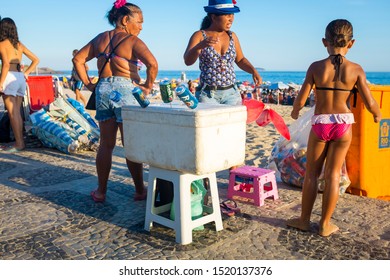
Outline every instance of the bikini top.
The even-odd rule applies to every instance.
[[[10,66],[10,71],[16,71],[21,72],[21,66],[20,62],[19,62],[15,59],[14,59],[9,62]]]
[[[326,87],[316,87],[316,89],[321,90],[331,90],[336,91],[336,90],[340,91],[344,91],[353,92],[355,89],[355,87],[351,89],[334,88]]]
[[[110,39],[109,43],[106,47],[103,52],[98,54],[97,57],[97,58],[104,57],[108,60],[115,57],[126,61],[133,64],[137,65],[138,61],[136,60],[127,59],[123,57],[119,56],[114,53],[114,51],[110,52],[107,52],[107,51],[109,47],[113,50],[115,49],[112,43],[112,40],[111,33],[109,33],[109,39]],[[121,41],[131,36],[130,34],[129,36],[127,36],[123,39]]]
[[[336,81],[339,81],[341,77],[339,76],[341,75],[340,71],[340,67],[343,62],[343,56],[340,54],[336,54],[338,55],[330,55],[330,57],[334,57],[334,67],[336,71],[336,77],[337,77]],[[321,90],[343,91],[354,92],[354,91],[356,88],[354,87],[351,89],[333,88],[327,87],[316,87],[316,89]]]

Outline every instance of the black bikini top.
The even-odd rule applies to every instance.
[[[338,55],[330,55],[330,57],[334,57],[333,64],[334,62],[334,67],[336,71],[335,77],[336,75],[336,81],[339,81],[341,77],[339,76],[341,75],[340,71],[340,67],[343,62],[343,56],[340,54],[336,54]],[[351,89],[334,88],[324,87],[316,87],[316,89],[321,90],[330,90],[337,91],[335,90],[341,91],[345,91],[352,92],[355,90],[355,86]]]
[[[12,71],[22,72],[21,71],[21,66],[20,62],[16,59],[14,59],[9,62],[10,66],[9,70]]]
[[[355,87],[351,89],[334,88],[324,87],[316,87],[316,89],[321,90],[331,90],[336,91],[336,90],[340,91],[344,91],[353,92],[355,89]]]

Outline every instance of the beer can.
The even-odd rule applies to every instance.
[[[110,97],[110,101],[113,105],[113,106],[117,108],[122,107],[122,94],[120,92],[116,91],[112,91],[110,94],[109,99]]]
[[[159,84],[161,96],[164,103],[169,103],[173,101],[174,97],[173,92],[171,86],[171,84],[169,80],[164,80],[159,83]]]
[[[197,107],[198,103],[198,101],[195,96],[191,93],[187,87],[183,85],[179,85],[175,90],[176,94],[181,101],[185,103],[187,107],[191,109],[195,109]]]
[[[151,102],[147,99],[145,97],[142,91],[139,87],[135,87],[132,92],[133,95],[139,104],[142,108],[146,108],[150,103]]]

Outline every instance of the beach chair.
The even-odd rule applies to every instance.
[[[54,101],[55,97],[55,88],[53,85],[53,80],[52,76],[30,76],[27,81],[27,93],[25,96],[23,104],[24,109],[25,121],[28,121],[29,115],[40,110],[40,109]]]

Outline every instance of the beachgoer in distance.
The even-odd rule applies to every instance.
[[[316,100],[314,115],[312,119],[312,128],[309,136],[307,150],[307,167],[303,185],[301,214],[300,218],[288,220],[286,225],[305,231],[310,230],[310,218],[318,190],[317,181],[325,161],[325,187],[322,199],[322,213],[319,225],[319,235],[328,236],[337,231],[338,227],[330,222],[336,206],[339,194],[340,172],[352,139],[352,130],[351,126],[354,122],[354,117],[349,108],[349,98],[356,87],[367,109],[373,116],[375,123],[381,121],[381,113],[377,103],[371,94],[366,81],[365,73],[360,65],[348,60],[345,56],[354,43],[353,34],[353,28],[350,22],[344,19],[338,19],[329,23],[326,28],[325,35],[322,41],[329,54],[328,58],[312,63],[309,67],[302,87],[294,102],[291,117],[297,119],[300,111],[304,105],[312,89],[315,88]]]
[[[193,81],[191,80],[188,81],[188,85],[189,91],[193,94],[197,93],[196,92],[196,88]]]
[[[74,67],[73,66],[71,78],[72,82],[72,89],[74,92],[76,96],[76,100],[80,102],[81,101],[84,105],[84,107],[87,103],[86,97],[81,93],[81,90],[84,84],[83,83],[77,74]],[[73,57],[77,54],[78,50],[76,49],[74,49],[72,55],[73,53]],[[86,71],[88,71],[88,67],[85,63]]]
[[[137,37],[142,29],[143,19],[143,13],[139,7],[125,1],[117,0],[112,8],[107,14],[108,22],[116,28],[99,34],[80,50],[72,60],[78,75],[87,88],[92,91],[96,88],[96,118],[99,122],[100,132],[100,144],[96,159],[96,163],[98,178],[98,188],[90,193],[95,202],[103,202],[106,196],[107,184],[112,163],[112,155],[116,142],[117,131],[119,127],[123,144],[123,130],[121,109],[114,106],[110,100],[110,94],[114,91],[120,92],[126,103],[136,103],[135,99],[132,94],[132,89],[137,85],[146,96],[152,89],[158,70],[157,61],[144,42]],[[142,200],[146,198],[146,191],[144,187],[142,163],[132,162],[126,159],[127,166],[133,178],[136,190],[135,200]],[[133,67],[131,65],[136,64],[138,59],[146,66],[146,81],[142,84],[137,84],[131,80]],[[86,62],[97,57],[97,66],[100,74],[100,78],[97,84],[92,84],[89,80],[85,66]]]
[[[199,67],[201,72],[199,85],[197,89],[196,96],[200,102],[216,103],[233,105],[242,104],[240,93],[236,85],[236,77],[233,64],[236,63],[239,68],[253,75],[253,82],[258,86],[261,84],[262,80],[258,72],[243,54],[240,43],[236,34],[230,30],[234,20],[234,14],[240,11],[238,7],[234,5],[232,0],[209,0],[209,5],[203,8],[208,14],[203,20],[200,30],[195,32],[191,37],[184,55],[184,61],[187,66],[192,65],[199,59]]]
[[[26,81],[29,75],[39,63],[38,57],[31,52],[24,44],[19,41],[17,29],[15,22],[10,18],[3,18],[0,22],[0,58],[2,63],[1,67],[0,84],[0,95],[2,95],[5,106],[9,114],[10,122],[15,138],[15,144],[12,146],[4,150],[5,151],[13,153],[18,152],[24,149],[25,145],[23,137],[23,120],[21,114],[21,106],[24,96],[26,93]],[[22,72],[22,60],[23,54],[32,61],[24,72]]]

